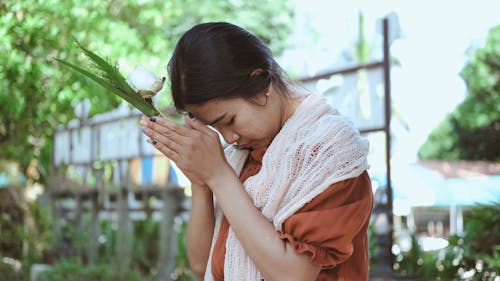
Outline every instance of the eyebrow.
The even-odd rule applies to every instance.
[[[223,114],[217,118],[212,122],[208,122],[208,124],[206,125],[212,126],[214,125],[221,120],[228,114],[226,113]]]

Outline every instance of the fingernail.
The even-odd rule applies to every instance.
[[[152,122],[156,122],[156,117],[151,117],[148,119]]]
[[[139,122],[140,125],[142,126],[146,126],[147,124],[147,122],[141,119]]]

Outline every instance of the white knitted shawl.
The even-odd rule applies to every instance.
[[[368,141],[360,136],[358,131],[353,124],[328,105],[325,98],[311,93],[303,100],[294,113],[286,122],[267,149],[262,160],[262,166],[258,174],[247,179],[243,184],[245,189],[261,212],[274,226],[277,231],[281,231],[283,222],[298,210],[334,183],[350,178],[357,177],[368,168],[367,161]],[[262,276],[252,261],[246,254],[234,233],[230,227],[227,240],[224,268],[225,280],[261,280]],[[239,175],[248,156],[248,151],[239,150],[231,146],[225,149],[226,158],[235,171]],[[205,281],[212,281],[211,258],[223,214],[220,208],[216,203],[216,220],[212,246],[205,276]]]

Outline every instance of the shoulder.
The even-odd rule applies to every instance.
[[[323,152],[328,153],[327,151],[347,149],[356,149],[367,150],[368,146],[368,141],[361,136],[358,129],[349,118],[339,115],[335,110],[333,114],[326,114],[308,126],[300,129],[298,133],[297,142],[295,146],[301,153],[312,153],[314,154]]]
[[[305,144],[309,144],[322,143],[331,140],[331,141],[359,136],[359,131],[352,121],[347,117],[343,116],[335,109],[332,108],[326,112],[313,122],[304,127],[300,128],[300,134],[305,138],[302,138]]]
[[[371,180],[366,170],[358,176],[341,181],[332,184],[326,189],[301,208],[297,213],[312,211],[318,211],[322,209],[326,209],[335,208],[344,205],[350,204],[354,202],[366,200],[367,201],[373,201],[373,195],[371,185]]]

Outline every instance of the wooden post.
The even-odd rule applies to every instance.
[[[53,247],[57,246],[59,242],[61,237],[60,222],[60,216],[59,207],[55,193],[57,184],[56,185],[55,174],[54,172],[51,180],[48,186],[51,209],[52,229],[52,239],[51,243],[52,247]]]
[[[60,223],[59,212],[58,208],[57,199],[55,195],[55,189],[59,187],[56,180],[58,178],[57,171],[55,164],[55,149],[53,149],[51,157],[50,170],[50,175],[48,185],[47,185],[50,202],[52,225],[52,237],[51,246],[54,247],[57,245],[60,240]],[[52,135],[52,143],[55,144],[56,134]]]
[[[164,281],[171,280],[171,276],[175,269],[175,257],[177,253],[177,236],[174,228],[175,218],[182,202],[182,190],[177,187],[171,186],[161,189],[161,196],[163,204],[161,211],[159,243],[158,277],[158,281]]]
[[[98,243],[97,243],[99,232],[99,220],[98,216],[100,207],[98,201],[99,193],[102,188],[103,184],[103,173],[102,169],[98,169],[100,170],[95,171],[96,181],[95,193],[92,194],[90,198],[91,202],[91,213],[89,231],[89,238],[88,255],[89,263],[92,264],[97,261],[97,251]]]
[[[100,191],[102,198],[102,209],[104,216],[105,214],[105,219],[109,225],[105,230],[106,231],[104,235],[109,238],[110,238],[113,230],[111,226],[112,222],[115,218],[111,214],[111,203],[110,194],[109,190],[108,183],[104,181],[104,172],[109,165],[111,165],[111,162],[107,162],[107,163],[103,165],[103,178],[102,176],[103,183],[102,190]],[[105,259],[111,259],[113,256],[113,246],[111,245],[111,241],[106,241],[105,246],[105,254],[104,252]]]
[[[87,183],[87,179],[89,171],[89,167],[84,166],[82,176],[82,185],[76,192],[76,205],[75,216],[74,227],[75,231],[78,235],[83,235],[84,231],[83,212],[84,205],[83,192],[88,191]],[[79,242],[76,246],[77,255],[80,257],[83,257],[84,249],[84,245]],[[81,239],[85,237],[82,236]],[[84,241],[83,239],[79,241]]]
[[[91,207],[90,212],[89,233],[88,237],[89,241],[87,254],[89,264],[94,264],[97,260],[97,253],[99,230],[99,208],[100,208],[98,200],[99,198],[99,192],[102,188],[103,182],[103,172],[102,168],[93,169],[93,165],[98,155],[98,132],[95,128],[95,126],[90,125],[90,154],[89,169],[92,174],[95,175],[95,181],[94,192],[90,194]]]
[[[76,198],[76,207],[74,211],[74,233],[76,234],[77,240],[78,241],[82,241],[79,236],[80,234],[81,236],[83,228],[82,221],[83,206],[82,193],[81,195],[82,190],[76,190],[74,194],[75,194]],[[83,249],[83,245],[82,245],[78,242],[73,244],[75,247],[76,252],[77,256],[81,258],[82,257]]]
[[[128,176],[128,164],[127,160],[122,160],[118,162],[118,170],[120,174],[120,189],[118,193],[118,227],[116,244],[117,248],[117,269],[120,275],[120,280],[124,280],[126,272],[130,269],[131,257],[132,254],[131,247],[133,237],[131,224],[129,216],[128,195],[130,191],[129,185],[130,183]]]
[[[92,193],[90,198],[91,202],[90,219],[89,232],[88,259],[90,264],[97,262],[97,253],[99,229],[99,222],[98,218],[99,210],[98,197],[98,193]]]

